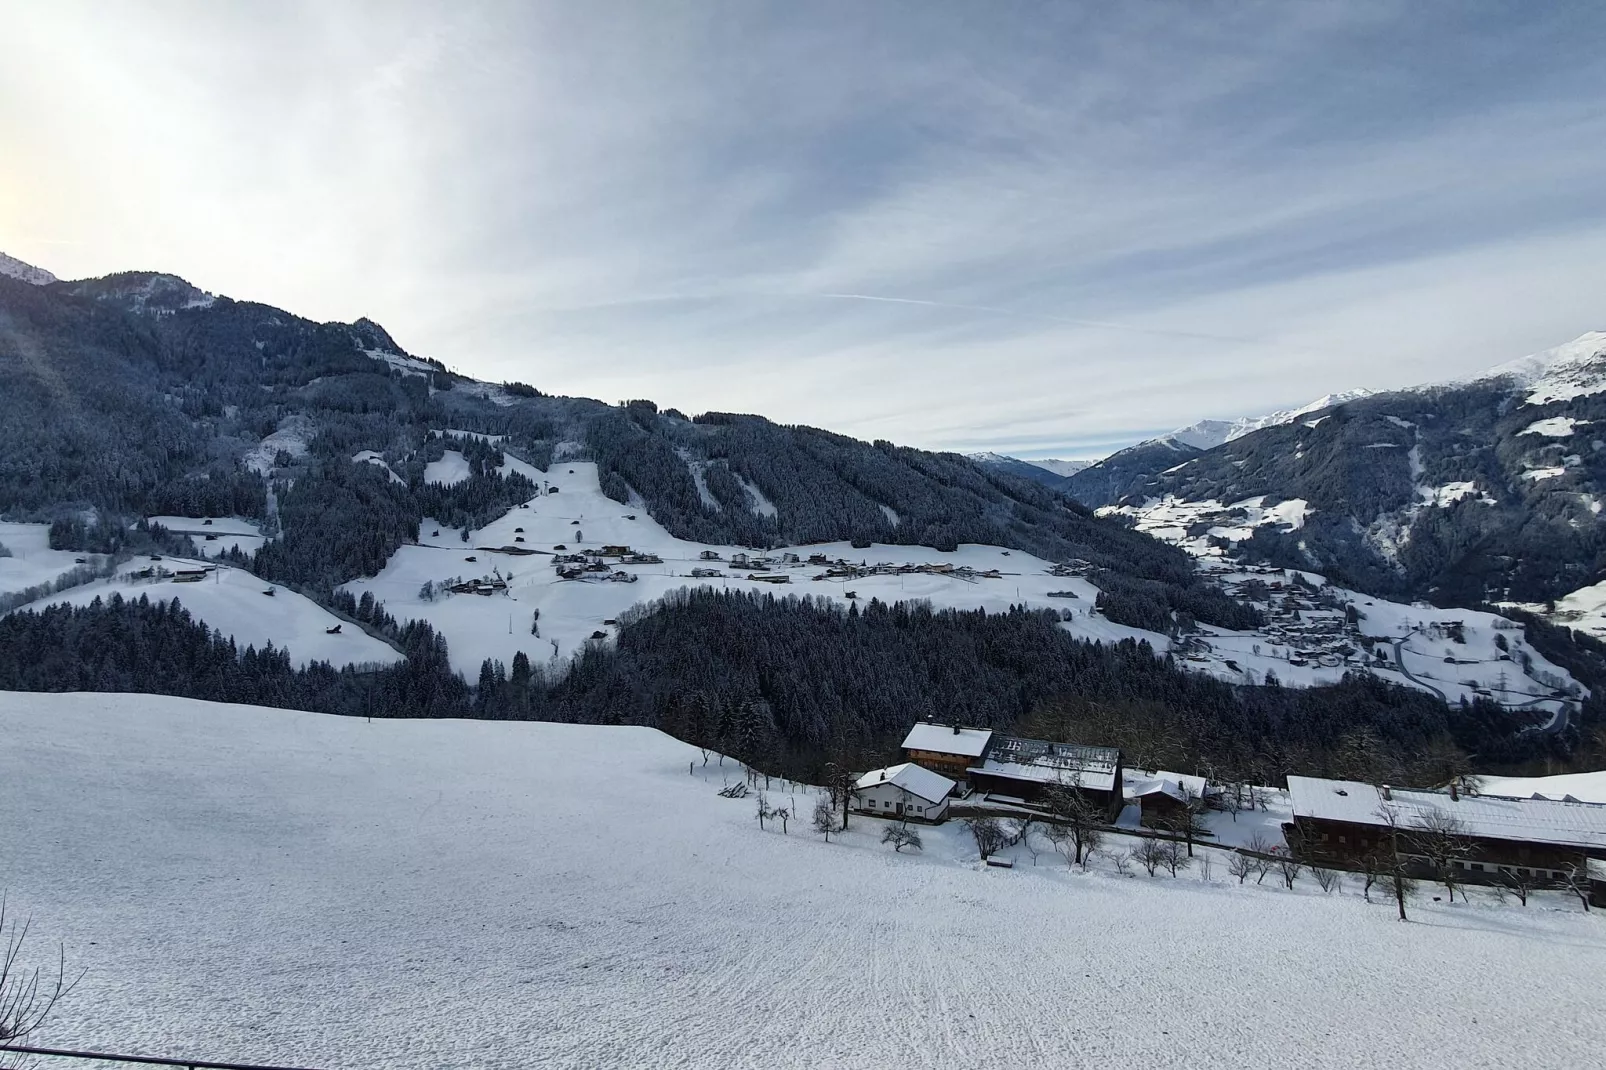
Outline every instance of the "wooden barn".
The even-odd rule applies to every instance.
[[[1433,835],[1426,827],[1446,817],[1455,817],[1459,837],[1465,841],[1464,856],[1456,863],[1468,880],[1492,880],[1511,875],[1539,880],[1561,880],[1571,868],[1584,866],[1587,859],[1606,860],[1606,805],[1540,797],[1522,798],[1467,793],[1456,789],[1419,790],[1302,776],[1288,776],[1294,819],[1284,830],[1292,850],[1309,862],[1354,866],[1397,834],[1403,841],[1399,849],[1408,856],[1422,858],[1423,844]]]
[[[986,729],[963,728],[956,724],[950,726],[927,722],[918,722],[911,729],[902,743],[903,754],[908,761],[956,781],[965,781],[968,776],[968,769],[985,755],[993,737],[993,731]]]
[[[1040,802],[1046,788],[1062,785],[1074,788],[1114,821],[1124,806],[1123,778],[1120,751],[1114,748],[1086,746],[1009,736],[995,736],[981,759],[967,769],[972,788],[1002,802],[1020,801],[1029,804]]]

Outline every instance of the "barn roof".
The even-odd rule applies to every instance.
[[[1120,755],[1118,749],[1059,743],[1009,736],[1000,736],[995,739],[986,761],[967,770],[974,774],[982,774],[1038,783],[1063,783],[1092,790],[1111,791],[1116,789]]]
[[[1606,849],[1606,805],[1550,799],[1461,794],[1453,800],[1447,791],[1393,788],[1387,800],[1378,787],[1367,783],[1298,776],[1287,777],[1294,816],[1374,826],[1386,825],[1382,812],[1385,805],[1395,810],[1400,826],[1410,829],[1435,810],[1458,817],[1467,835],[1489,839]]]
[[[872,770],[862,775],[855,786],[861,789],[870,788],[885,783],[891,783],[916,796],[932,803],[942,802],[955,786],[955,782],[943,776],[912,763],[903,763],[882,769]]]
[[[917,722],[911,729],[901,745],[907,750],[916,750],[978,758],[984,753],[993,736],[993,731],[985,729],[963,728],[926,722]]]

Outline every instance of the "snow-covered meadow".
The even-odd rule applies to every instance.
[[[52,605],[88,605],[97,598],[108,601],[115,593],[127,600],[177,601],[196,619],[221,634],[232,636],[240,650],[249,645],[262,649],[269,643],[290,653],[292,662],[301,667],[312,661],[326,661],[337,666],[352,664],[390,664],[403,660],[403,655],[390,645],[363,632],[357,625],[343,621],[310,599],[232,566],[216,566],[199,582],[181,583],[159,577],[145,578],[135,574],[157,566],[172,572],[208,567],[205,562],[168,557],[157,563],[138,556],[122,564],[114,575],[47,596],[25,606],[18,611],[37,610]],[[339,633],[329,634],[338,625]]]
[[[925,852],[897,854],[879,844],[880,823],[860,817],[829,845],[795,819],[788,834],[756,826],[753,802],[717,798],[723,777],[741,774],[649,729],[499,722],[366,721],[149,696],[0,694],[1,868],[13,908],[32,915],[40,948],[58,938],[87,976],[41,1043],[320,1067],[1067,1067],[1573,1067],[1593,1065],[1606,1040],[1598,983],[1606,968],[1604,922],[1558,896],[1527,907],[1419,902],[1408,925],[1351,890],[1325,897],[1314,885],[1239,887],[1216,864],[1213,880],[1073,871],[1049,854],[1008,871],[983,868],[957,825],[923,830]],[[771,802],[788,805],[795,794],[776,783]]]
[[[1050,563],[1025,553],[991,546],[964,545],[951,554],[919,546],[875,545],[862,550],[840,542],[788,548],[805,559],[812,554],[870,563],[967,565],[979,571],[1000,570],[996,580],[918,573],[815,581],[823,569],[805,564],[763,570],[788,576],[788,584],[772,585],[732,571],[728,561],[741,547],[705,545],[675,538],[642,509],[620,504],[601,493],[596,466],[589,462],[557,462],[545,473],[509,456],[505,467],[559,492],[541,494],[463,540],[459,531],[425,520],[416,545],[402,546],[377,577],[347,583],[352,594],[372,593],[397,620],[425,619],[447,639],[453,667],[473,679],[485,657],[509,663],[520,650],[537,663],[569,660],[596,631],[616,634],[611,624],[624,610],[682,587],[704,585],[845,600],[850,590],[862,601],[928,599],[934,606],[1005,611],[1014,603],[1073,612],[1065,627],[1078,636],[1097,640],[1143,639],[1164,651],[1166,637],[1116,624],[1093,611],[1098,589],[1084,579],[1052,576]],[[618,566],[636,577],[635,582],[558,579],[551,554],[620,544],[662,558],[661,564]],[[509,582],[505,593],[421,596],[424,584],[493,576],[493,570]],[[485,549],[520,545],[534,554],[515,556]],[[720,577],[692,577],[699,567],[718,570]],[[788,547],[765,552],[777,562]],[[704,551],[716,553],[721,560],[703,560]],[[1049,596],[1070,590],[1076,597]]]

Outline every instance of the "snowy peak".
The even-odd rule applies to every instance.
[[[1512,380],[1518,387],[1528,389],[1526,404],[1537,405],[1599,393],[1606,391],[1606,331],[1592,331],[1564,344],[1499,365],[1473,377],[1444,385],[1461,385],[1503,378]]]
[[[1092,459],[1039,459],[1025,462],[1062,477],[1068,477],[1086,469],[1096,462]]]
[[[1267,427],[1291,423],[1303,416],[1341,404],[1370,396],[1375,392],[1365,389],[1356,389],[1327,395],[1296,409],[1279,411],[1260,417],[1242,417],[1235,420],[1203,420],[1160,437],[1157,441],[1184,444],[1205,451]]]
[[[0,274],[34,285],[45,285],[57,281],[56,277],[50,272],[32,265],[0,252]]]

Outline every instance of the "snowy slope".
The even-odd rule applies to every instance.
[[[50,549],[48,543],[49,525],[0,521],[0,542],[12,555],[0,558],[0,594],[16,593],[41,584],[47,584],[74,568],[78,559],[99,560],[94,556]]]
[[[1561,345],[1502,364],[1471,377],[1442,385],[1458,385],[1500,378],[1510,378],[1527,391],[1526,404],[1537,405],[1606,391],[1606,332],[1592,331]]]
[[[0,251],[0,274],[36,285],[44,285],[57,281],[55,276],[50,272],[26,263]]]
[[[626,609],[685,586],[702,584],[844,600],[850,590],[862,601],[928,599],[936,606],[1006,611],[1012,603],[1069,611],[1075,615],[1064,627],[1078,636],[1097,640],[1146,639],[1160,652],[1167,648],[1165,636],[1115,624],[1092,612],[1098,590],[1086,580],[1051,576],[1049,563],[1022,552],[968,544],[949,554],[926,547],[877,545],[861,550],[842,542],[792,548],[802,558],[818,553],[855,562],[968,565],[980,571],[999,569],[1000,578],[970,580],[934,574],[883,575],[817,582],[822,568],[804,564],[765,571],[787,575],[790,582],[779,587],[748,579],[750,572],[731,570],[727,561],[742,548],[694,543],[675,538],[643,511],[639,513],[601,494],[595,463],[559,461],[546,473],[510,458],[509,465],[560,493],[540,495],[462,540],[459,532],[425,520],[417,545],[401,547],[377,577],[352,581],[344,587],[358,597],[369,591],[400,621],[425,619],[447,639],[453,667],[473,680],[486,657],[509,664],[520,650],[536,663],[570,659],[594,633],[616,634],[609,621]],[[619,566],[638,578],[630,583],[557,579],[550,554],[561,544],[568,552],[620,544],[661,557],[662,564]],[[438,594],[430,601],[422,597],[422,585],[494,576],[508,580],[507,592],[491,596]],[[536,551],[532,556],[514,556],[485,550],[508,545]],[[693,568],[719,569],[720,577],[692,578]],[[1076,598],[1048,597],[1050,592],[1075,591]],[[702,560],[705,550],[718,554],[720,561]],[[539,610],[539,638],[531,633]],[[777,561],[786,549],[770,552]]]
[[[8,815],[6,876],[12,907],[88,973],[39,1042],[264,1063],[351,1068],[793,1067],[1018,1070],[1088,1066],[1176,1068],[1521,1066],[1535,1070],[1593,1065],[1606,1043],[1598,980],[1606,971],[1606,929],[1565,897],[1543,893],[1528,907],[1420,902],[1403,926],[1388,903],[1364,903],[1354,882],[1330,898],[1305,879],[1293,890],[1233,882],[1218,859],[1213,879],[1117,876],[1103,861],[1082,875],[1045,853],[1038,867],[1017,847],[1014,871],[982,868],[958,825],[922,830],[925,852],[896,854],[877,843],[882,824],[864,817],[827,845],[794,820],[788,835],[756,826],[753,802],[718,799],[715,789],[739,772],[649,729],[504,722],[372,721],[146,696],[0,694],[0,811]],[[810,811],[809,790],[774,783],[770,801]],[[1453,996],[1423,972],[1453,962]]]
[[[447,450],[441,459],[427,463],[424,472],[424,482],[450,486],[467,480],[470,475],[470,467],[466,458],[461,452],[454,450]]]
[[[237,549],[248,555],[259,549],[266,540],[255,522],[240,517],[217,518],[198,518],[174,516],[157,516],[148,518],[150,523],[159,524],[171,532],[189,536],[202,556],[216,557],[231,549]]]
[[[37,609],[54,604],[87,605],[96,598],[109,599],[114,593],[131,600],[144,596],[155,602],[177,600],[197,619],[218,632],[231,636],[242,650],[249,644],[261,649],[269,642],[288,651],[298,667],[319,659],[335,664],[389,664],[402,660],[402,655],[385,643],[366,634],[354,624],[345,623],[308,598],[262,580],[242,570],[222,565],[198,583],[176,583],[169,580],[136,578],[130,574],[154,564],[144,558],[136,558],[122,565],[119,574],[40,599],[21,609]],[[168,558],[159,563],[172,571],[199,566],[199,562]],[[329,635],[327,629],[341,625],[341,634]],[[262,593],[270,588],[276,592],[270,597]]]
[[[1350,401],[1370,396],[1375,392],[1365,389],[1356,389],[1326,395],[1296,409],[1283,410],[1259,417],[1243,417],[1232,420],[1203,420],[1165,435],[1160,439],[1179,442],[1201,449],[1210,449],[1267,427],[1291,423],[1304,416]]]

